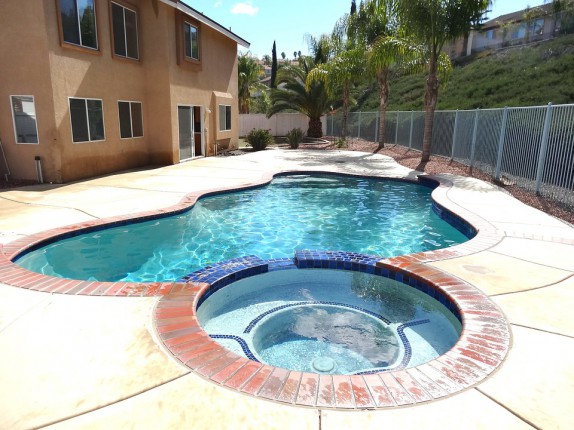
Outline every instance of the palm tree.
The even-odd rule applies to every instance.
[[[314,63],[310,57],[300,57],[299,66],[287,65],[279,70],[277,79],[278,89],[271,89],[271,99],[272,105],[267,115],[269,117],[277,113],[284,111],[294,110],[306,115],[309,119],[309,124],[307,135],[311,137],[322,137],[322,129],[321,116],[329,110],[333,102],[326,90],[324,83],[320,81],[314,82],[307,88],[306,86],[307,76],[314,67]]]
[[[248,52],[238,56],[238,94],[239,112],[243,114],[249,113],[249,102],[250,102],[252,86],[260,79],[262,74],[260,66],[255,58]]]
[[[445,43],[469,32],[473,26],[480,22],[491,3],[491,0],[398,0],[398,14],[403,28],[407,29],[414,41],[425,47],[421,52],[426,56],[427,74],[425,86],[425,115],[423,147],[421,162],[426,162],[430,160],[430,153],[432,137],[432,130],[440,83],[438,71],[442,49]]]
[[[332,58],[327,62],[319,64],[308,74],[306,84],[308,89],[314,82],[325,82],[328,94],[333,98],[337,98],[342,92],[342,105],[343,111],[341,133],[344,140],[347,136],[347,122],[351,98],[350,90],[353,83],[361,75],[364,68],[364,51],[356,46],[355,41],[351,38],[346,37],[345,30],[349,19],[349,15],[344,15],[337,23],[329,40],[323,39],[324,45],[329,47],[329,51],[333,53]]]
[[[389,92],[390,69],[408,49],[410,45],[401,41],[397,36],[399,29],[396,17],[396,8],[397,0],[364,0],[354,14],[349,15],[346,31],[348,37],[354,40],[357,47],[365,51],[367,59],[367,72],[376,77],[379,90],[379,149],[384,146],[385,128],[385,121]]]

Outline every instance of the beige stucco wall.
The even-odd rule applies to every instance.
[[[4,0],[0,1],[0,19],[2,23],[2,35],[0,39],[0,108],[0,137],[12,175],[17,178],[35,180],[36,174],[34,156],[41,156],[45,171],[56,172],[60,167],[59,152],[53,150],[52,142],[58,138],[54,118],[54,107],[52,101],[52,92],[49,72],[49,50],[44,17],[50,8],[50,2],[38,0],[31,1]],[[16,144],[10,95],[19,95],[34,96],[37,122],[39,144]],[[22,23],[9,29],[6,23]],[[24,26],[23,18],[31,24]],[[3,160],[0,161],[4,172]]]
[[[50,182],[65,182],[150,164],[161,165],[179,162],[179,153],[177,104],[203,105],[207,120],[204,125],[207,155],[212,154],[216,138],[229,147],[238,144],[237,101],[232,102],[233,111],[232,131],[218,136],[216,132],[214,91],[228,93],[237,100],[237,43],[205,25],[201,26],[202,59],[200,72],[177,65],[176,18],[179,11],[158,1],[134,0],[125,2],[138,8],[140,62],[113,58],[110,33],[109,0],[96,0],[99,52],[93,53],[61,46],[55,0],[2,0],[0,7],[0,23],[8,23],[15,28],[26,28],[26,32],[4,31],[0,43],[2,57],[15,60],[0,62],[0,76],[7,77],[0,88],[0,135],[6,151],[13,177],[23,179],[36,179],[34,156],[42,156],[44,179]],[[69,97],[94,98],[103,100],[105,141],[73,143],[69,110]],[[35,96],[40,145],[15,145],[9,94]],[[118,100],[142,102],[144,138],[120,139],[118,111]]]

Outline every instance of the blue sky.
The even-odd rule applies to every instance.
[[[278,57],[284,51],[288,58],[293,58],[293,51],[300,51],[307,54],[307,47],[304,41],[304,34],[309,33],[316,37],[324,33],[330,33],[334,25],[339,18],[350,10],[351,0],[184,0],[187,4],[221,24],[251,43],[250,53],[260,58],[266,54],[271,54],[272,44],[276,40]],[[489,19],[531,6],[536,6],[542,4],[544,0],[494,0]]]

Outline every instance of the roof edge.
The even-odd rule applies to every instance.
[[[230,38],[240,45],[246,48],[250,48],[250,43],[215,21],[202,13],[196,10],[179,0],[160,0],[161,2],[174,8],[195,19]]]

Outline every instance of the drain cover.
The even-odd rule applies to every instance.
[[[335,363],[336,364],[334,360],[328,357],[321,357],[314,359],[312,362],[312,366],[316,371],[321,372],[328,372],[332,371],[335,367]]]

